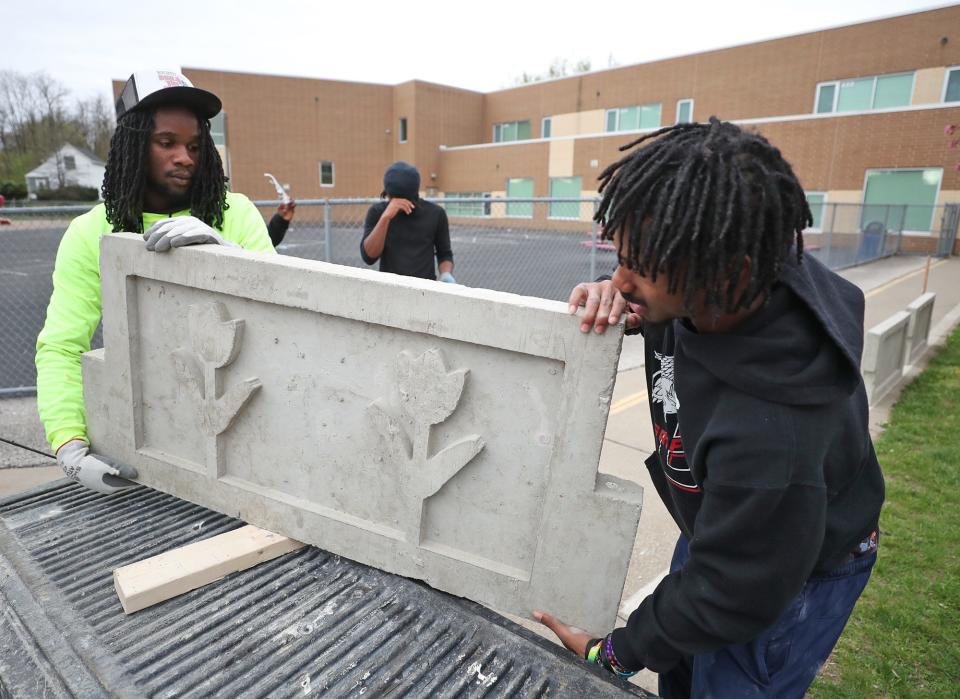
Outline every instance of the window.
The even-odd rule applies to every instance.
[[[682,99],[677,102],[676,119],[676,123],[688,123],[693,121],[693,107],[694,103],[693,99]]]
[[[914,78],[914,72],[910,72],[827,82],[818,84],[815,102],[815,113],[825,113],[859,111],[865,111],[895,107],[908,106],[911,102]]]
[[[320,179],[320,187],[333,187],[335,182],[334,167],[333,161],[320,161],[319,165]]]
[[[813,222],[810,228],[813,230],[822,230],[822,217],[826,200],[826,194],[822,192],[806,192],[806,199],[812,215]]]
[[[219,146],[226,146],[226,120],[225,113],[222,111],[210,120],[210,132],[214,145]]]
[[[34,176],[27,178],[27,187],[29,193],[34,194],[43,189],[49,189],[49,177],[42,177]]]
[[[661,119],[661,103],[651,103],[650,104],[606,110],[606,132],[625,131],[659,128]]]
[[[581,196],[581,177],[556,177],[550,178],[550,196],[556,198],[572,198]],[[580,219],[580,203],[568,202],[550,202],[548,214],[550,218],[573,219]]]
[[[531,138],[531,127],[529,119],[522,121],[518,121],[499,123],[495,124],[493,138],[494,142],[506,142],[522,140],[526,140]]]
[[[834,111],[835,107],[836,83],[827,83],[818,85],[817,92],[815,113],[829,113]]]
[[[863,228],[874,221],[881,221],[889,230],[929,231],[942,176],[942,168],[882,170],[867,170],[864,191]]]
[[[444,205],[448,216],[469,217],[482,217],[490,215],[490,206],[489,202],[490,194],[482,192],[445,192],[445,198],[458,199],[476,199],[479,201],[459,202],[452,202]]]
[[[552,128],[552,117],[543,117],[541,124],[541,138],[551,138]]]
[[[534,189],[534,180],[531,178],[513,178],[507,180],[506,193],[508,198],[529,198],[533,197]],[[533,214],[533,202],[507,202],[506,215],[509,217],[517,217],[532,218]]]
[[[949,102],[960,101],[960,66],[949,69],[946,73],[943,94],[943,102]]]
[[[399,143],[406,143],[408,139],[407,124],[407,117],[400,117],[399,122]]]
[[[75,156],[69,155],[65,155],[63,158],[63,163],[65,170],[76,170],[76,165]]]

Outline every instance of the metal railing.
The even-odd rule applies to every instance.
[[[447,209],[455,264],[454,277],[464,285],[564,301],[575,284],[613,271],[617,257],[612,245],[599,239],[600,231],[592,219],[598,202],[595,198],[450,198],[429,199]],[[90,206],[0,208],[0,217],[11,222],[0,226],[0,397],[35,391],[35,341],[43,324],[52,287],[51,276],[60,240],[71,219],[88,210]],[[912,236],[904,231],[905,225],[928,219],[932,236],[941,236],[944,222],[952,222],[955,238],[957,217],[942,207],[930,207],[919,213],[912,207],[865,207],[855,204],[823,204],[818,217],[819,227],[804,233],[806,249],[831,267],[840,268],[911,250]],[[298,199],[296,215],[277,251],[283,254],[365,268],[359,250],[368,208],[379,199]],[[277,201],[257,201],[267,221],[276,209]],[[99,329],[94,338],[94,347],[101,346]]]

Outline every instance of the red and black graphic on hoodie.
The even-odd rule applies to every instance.
[[[694,480],[692,472],[686,462],[679,422],[679,398],[676,391],[673,356],[654,351],[654,359],[656,363],[651,374],[652,384],[650,395],[654,434],[657,448],[664,474],[671,485],[688,492],[702,492],[700,485]]]

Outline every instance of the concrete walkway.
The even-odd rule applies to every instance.
[[[653,451],[653,440],[646,394],[642,338],[627,337],[624,344],[600,462],[600,471],[636,481],[645,489],[643,508],[621,606],[621,623],[666,573],[678,531],[649,481],[643,461]],[[866,328],[871,327],[905,307],[922,292],[926,257],[895,257],[840,272],[843,276],[864,290],[866,299]],[[931,343],[943,338],[960,319],[960,257],[932,261],[927,282],[928,290],[937,294],[933,317]],[[34,485],[62,477],[62,471],[49,458],[0,443],[0,496],[18,492]],[[43,451],[49,451],[36,412],[35,397],[0,400],[0,436]],[[645,672],[634,678],[638,685],[656,692],[656,675]],[[529,620],[510,617],[526,627],[553,639],[543,627]],[[882,416],[871,423],[881,425],[894,397],[875,408]]]

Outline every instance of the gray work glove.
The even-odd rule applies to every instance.
[[[60,447],[56,455],[58,463],[68,477],[95,491],[106,494],[110,494],[137,484],[125,479],[132,479],[138,476],[136,469],[130,466],[113,462],[101,456],[89,453],[89,444],[81,439],[73,439]]]
[[[223,238],[220,234],[207,224],[192,216],[183,216],[165,219],[154,224],[144,233],[147,251],[166,252],[172,247],[179,247],[198,244],[217,244],[229,247],[240,248],[238,244]]]

